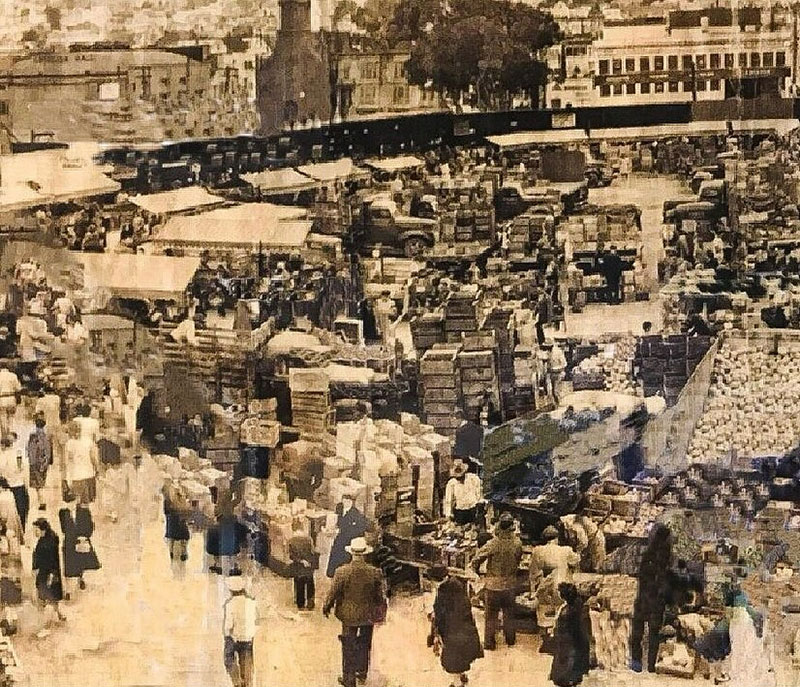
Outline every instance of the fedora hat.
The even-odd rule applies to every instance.
[[[460,477],[468,472],[468,466],[461,458],[456,458],[453,463],[450,473],[452,477]]]
[[[357,537],[352,540],[349,545],[345,547],[345,550],[352,555],[366,555],[372,552],[374,550],[367,543],[366,539],[362,537]]]

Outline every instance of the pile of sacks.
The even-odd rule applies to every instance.
[[[800,350],[782,349],[775,355],[759,350],[748,349],[736,350],[727,345],[720,349],[715,360],[712,382],[703,414],[697,424],[688,450],[689,462],[712,462],[734,452],[741,457],[749,457],[784,454],[796,446],[800,437],[800,415],[796,391],[800,384]]]
[[[337,428],[335,458],[326,460],[326,469],[321,487],[315,494],[315,502],[322,507],[334,509],[344,493],[354,494],[357,506],[363,503],[367,517],[374,515],[375,497],[380,491],[382,477],[395,477],[397,488],[411,487],[414,467],[418,465],[419,473],[416,480],[418,507],[432,515],[434,484],[433,451],[438,451],[443,461],[448,461],[450,454],[450,440],[434,431],[433,427],[422,424],[417,416],[410,414],[401,414],[401,423],[365,418],[356,422],[338,423]]]
[[[154,456],[155,463],[163,474],[163,478],[170,478],[176,487],[190,505],[193,515],[204,516],[210,518],[214,518],[214,509],[211,490],[212,486],[219,491],[228,487],[230,479],[227,473],[215,468],[209,459],[200,458],[195,450],[180,447],[178,457],[166,455],[158,455]]]
[[[616,342],[604,345],[600,353],[585,359],[574,368],[573,374],[584,375],[590,377],[603,376],[605,390],[623,394],[635,395],[639,393],[638,386],[632,375],[632,363],[636,350],[636,340],[633,336]]]

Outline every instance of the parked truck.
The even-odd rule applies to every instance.
[[[433,219],[403,215],[394,201],[386,197],[378,196],[369,198],[363,201],[354,219],[351,234],[354,249],[363,254],[369,254],[377,247],[381,248],[382,254],[395,256],[418,257],[422,256],[426,250],[432,248],[436,240],[437,220]]]

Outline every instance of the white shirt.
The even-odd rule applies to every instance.
[[[92,453],[94,448],[92,443],[86,439],[82,438],[78,439],[70,439],[66,442],[65,449],[66,477],[69,482],[94,478],[96,474]]]
[[[482,498],[482,487],[480,478],[475,473],[467,473],[463,482],[453,478],[448,481],[446,488],[443,509],[445,516],[450,517],[454,509],[459,510],[467,510],[475,507]]]
[[[238,642],[252,642],[255,635],[258,618],[258,611],[256,601],[252,598],[244,594],[234,594],[224,603],[224,635]]]
[[[29,476],[29,465],[24,451],[20,451],[15,445],[0,451],[0,475],[6,479],[11,488],[24,486]],[[18,453],[21,453],[21,461],[17,459]]]
[[[15,408],[17,403],[16,395],[23,389],[16,374],[5,368],[0,370],[0,407],[5,408]]]
[[[73,419],[75,423],[80,429],[80,437],[87,439],[91,442],[95,442],[99,440],[100,436],[100,422],[96,418],[90,417],[79,416]]]

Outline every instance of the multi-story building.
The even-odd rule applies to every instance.
[[[203,45],[171,50],[87,49],[33,54],[6,60],[0,67],[0,112],[7,111],[13,124],[15,136],[23,140],[35,132],[49,131],[60,141],[146,141],[192,137],[236,134],[255,129],[254,109],[247,117],[247,108],[236,103],[247,103],[247,95],[241,93],[238,84],[227,92],[214,90],[217,60],[211,59]]]
[[[433,89],[410,84],[407,75],[407,64],[410,58],[409,46],[400,46],[390,49],[371,45],[361,37],[350,37],[348,44],[335,53],[333,61],[336,66],[336,113],[343,118],[372,115],[378,113],[400,113],[441,108],[441,100],[438,93]]]
[[[585,105],[619,105],[690,102],[709,103],[736,99],[741,101],[785,98],[793,92],[793,76],[797,39],[786,13],[750,8],[737,10],[716,7],[703,10],[671,11],[666,19],[649,19],[623,23],[606,22],[601,37],[590,43],[583,55],[563,53],[561,67],[547,91],[547,105],[553,107],[575,107]],[[591,91],[587,97],[587,79],[591,79]]]

